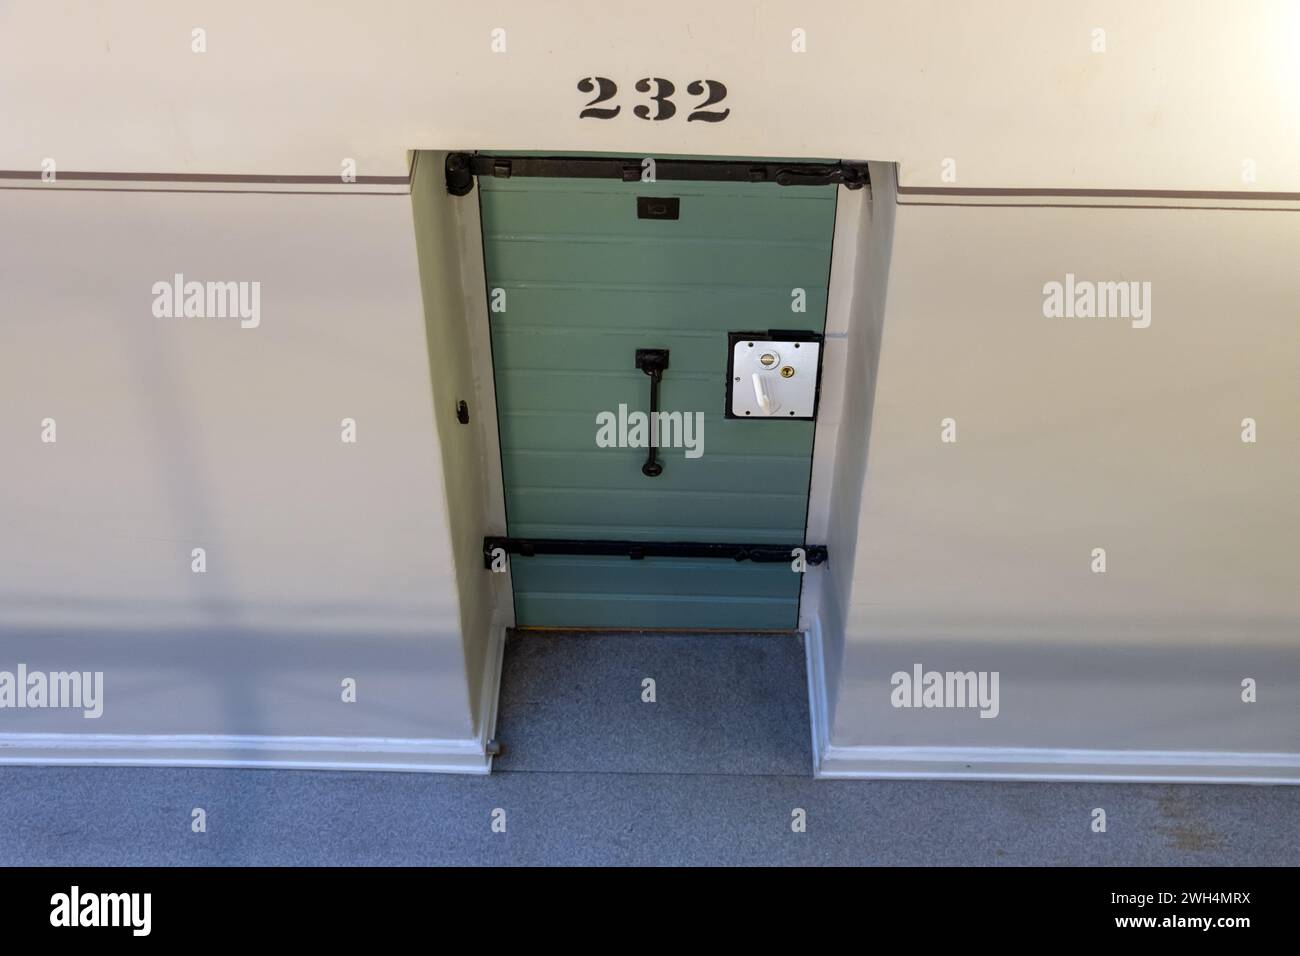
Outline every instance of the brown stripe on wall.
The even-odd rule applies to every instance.
[[[344,182],[340,176],[189,174],[161,173],[117,173],[70,171],[58,171],[55,181],[140,182],[279,184],[324,185],[410,185],[410,176],[357,176],[353,182]],[[38,170],[0,170],[0,179],[39,180],[43,174]]]
[[[896,187],[898,195],[997,197],[1074,197],[1205,200],[1256,201],[1300,201],[1300,193],[1294,192],[1176,190],[1132,190],[1110,189],[941,187],[900,186]]]

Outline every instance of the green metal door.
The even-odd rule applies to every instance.
[[[769,183],[646,182],[482,176],[479,183],[508,531],[513,538],[804,543],[814,426],[813,420],[740,420],[724,417],[730,332],[765,329],[824,330],[836,193],[834,185],[784,187]],[[755,629],[796,627],[801,578],[789,564],[699,558],[541,555],[510,560],[519,626]],[[662,474],[645,475],[646,448],[598,446],[598,415],[648,409],[651,379],[633,364],[637,348],[668,349],[670,358],[659,388],[659,408],[703,417],[697,448],[661,448]],[[647,200],[677,199],[677,219],[645,218]]]

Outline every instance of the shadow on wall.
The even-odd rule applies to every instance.
[[[0,669],[12,672],[20,662],[31,672],[103,672],[103,715],[87,720],[75,709],[6,709],[0,712],[0,733],[169,734],[428,738],[437,722],[437,682],[431,678],[423,705],[409,697],[410,669],[424,665],[434,674],[437,654],[428,641],[426,618],[413,613],[406,622],[365,626],[365,644],[358,645],[358,628],[345,625],[318,628],[225,626],[132,627],[98,624],[91,627],[11,627],[0,629]],[[98,600],[82,608],[112,618],[113,607]],[[427,646],[424,655],[412,650],[413,641]],[[355,694],[348,694],[347,679],[354,682]],[[472,735],[466,714],[464,736]]]

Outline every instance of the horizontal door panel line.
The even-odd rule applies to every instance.
[[[517,591],[516,597],[539,601],[567,600],[572,601],[597,601],[606,602],[612,599],[637,602],[657,603],[697,602],[722,604],[734,603],[748,606],[758,604],[781,606],[792,606],[797,603],[797,599],[752,595],[697,595],[687,594],[657,595],[640,592],[606,593],[585,592]]]
[[[506,409],[501,413],[502,417],[528,418],[547,417],[586,421],[602,411],[613,411],[614,409],[589,407],[579,408]],[[742,427],[757,434],[757,429],[761,429],[768,425],[775,426],[782,421],[786,425],[809,425],[808,420],[799,420],[788,422],[781,418],[761,419],[762,425],[750,425],[740,426],[735,419],[727,419],[723,412],[718,412],[711,408],[689,409],[703,413],[706,422],[715,421],[721,427],[725,422],[730,429]],[[717,382],[720,391],[725,382]],[[615,399],[619,396],[610,396]]]
[[[731,460],[743,458],[764,463],[784,463],[790,460],[787,456],[773,455],[769,456],[760,451],[749,453],[744,450],[730,450],[736,446],[728,446],[727,451],[709,452],[707,462],[719,461],[725,456]],[[522,454],[545,451],[574,456],[586,453],[581,449],[568,450],[563,448],[510,445],[502,445],[503,450],[517,456]],[[637,457],[645,449],[602,449],[601,453],[607,455],[609,462],[628,462]],[[677,456],[677,461],[685,463],[683,467],[691,468],[694,463],[700,463],[706,459],[686,459],[682,456]],[[518,470],[510,470],[511,476],[518,477]],[[623,452],[624,456],[619,456],[613,452]],[[684,475],[693,473],[687,471]]]
[[[587,326],[554,326],[543,316],[528,324],[519,323],[518,316],[513,315],[508,319],[494,319],[491,332],[495,346],[508,350],[512,347],[545,348],[551,338],[559,340],[549,344],[564,351],[572,349],[572,339],[578,340],[577,344],[588,344],[592,339],[605,338],[612,340],[602,343],[605,347],[625,349],[629,347],[626,340],[653,336],[668,341],[680,339],[682,350],[696,348],[710,351],[697,357],[714,361],[712,351],[722,349],[725,359],[726,337],[738,322],[735,317],[725,316],[730,322],[719,321],[717,328],[703,327],[687,330],[658,326],[615,326],[607,324],[609,319]],[[500,364],[498,371],[534,370],[531,366]],[[796,324],[788,324],[782,328],[796,328],[800,331],[811,330]],[[775,325],[783,317],[775,316],[766,324]],[[536,370],[545,370],[548,366],[539,366]],[[725,375],[725,366],[718,374]]]
[[[712,527],[657,525],[652,528],[634,525],[586,525],[575,523],[564,524],[552,522],[510,522],[512,537],[535,539],[571,537],[575,534],[591,536],[587,540],[620,540],[628,536],[645,537],[647,530],[664,535],[664,540],[671,538],[687,541],[691,535],[724,541],[728,537],[739,537],[752,530],[741,526]],[[772,539],[767,544],[789,540],[800,540],[805,531],[803,527],[763,528],[762,537]]]
[[[670,495],[676,501],[679,497],[686,501],[720,495],[751,497],[736,489],[740,484],[739,480],[709,476],[714,483],[701,485],[681,484],[682,476],[677,474],[678,484],[667,485],[659,494]],[[533,486],[520,486],[525,495],[519,499],[512,490],[511,498],[525,505],[529,499],[545,494],[547,485]],[[589,495],[602,492],[603,485],[567,487],[556,493],[571,495]],[[772,500],[803,499],[807,493],[795,491],[790,492],[763,492],[763,497],[777,496]],[[603,476],[607,479],[625,477],[630,481],[634,475],[627,468],[634,459],[628,458],[619,470],[623,474]]]
[[[549,322],[542,324],[525,326],[506,324],[514,320],[515,316],[495,315],[492,319],[492,333],[494,337],[503,338],[513,334],[532,339],[553,335],[581,337],[585,340],[592,336],[643,337],[650,335],[714,340],[730,331],[726,323],[720,322],[718,328],[683,329],[679,327],[640,325],[625,327],[607,325],[609,318],[604,316],[588,325],[560,325]],[[499,366],[500,370],[509,370],[509,366]],[[524,308],[515,311],[526,312],[531,310]]]
[[[831,249],[831,243],[821,240],[802,240],[780,239],[758,236],[698,235],[644,234],[638,235],[619,233],[579,234],[558,233],[487,233],[485,238],[504,243],[530,243],[545,242],[557,245],[564,244],[604,246],[609,245],[708,245],[714,247],[724,245],[793,248],[802,248],[825,253]]]
[[[582,448],[542,447],[503,444],[501,449],[516,457],[528,454],[551,454],[559,456],[574,456],[590,454],[601,454],[610,462],[627,461],[634,457],[633,453],[642,449],[599,449],[593,453],[588,450],[591,446]],[[707,453],[709,462],[726,460],[733,461],[743,459],[751,461],[774,462],[791,462],[790,456],[769,453],[759,450],[751,452],[727,450]],[[682,459],[687,462],[699,462],[704,459]],[[517,471],[510,471],[511,476],[517,475]],[[621,457],[615,452],[625,452]]]
[[[610,326],[606,317],[589,325],[558,325],[547,322],[531,325],[503,324],[515,322],[516,316],[493,316],[492,335],[498,339],[504,339],[513,334],[528,339],[542,338],[555,334],[562,336],[574,336],[587,339],[593,336],[628,337],[644,337],[648,335],[708,340],[717,340],[719,336],[725,337],[738,322],[735,316],[723,316],[727,321],[720,321],[717,328],[696,328],[686,329],[670,326],[637,325],[633,327]],[[779,321],[785,318],[785,313],[775,309],[777,315],[770,321]],[[503,371],[510,370],[510,366],[503,365],[498,368]],[[804,322],[794,324],[808,326],[814,323]],[[531,310],[517,309],[518,313]]]
[[[603,363],[600,367],[586,367],[574,366],[570,367],[513,365],[501,365],[499,371],[522,375],[543,375],[564,374],[586,377],[617,378],[626,374],[622,369],[612,369]],[[720,382],[719,375],[716,371],[685,371],[675,370],[677,380],[686,379],[699,382]]]
[[[509,289],[526,289],[588,291],[612,291],[646,293],[688,292],[694,295],[704,294],[761,293],[783,292],[788,299],[790,287],[787,283],[773,284],[738,283],[726,284],[709,281],[695,283],[673,282],[661,282],[651,285],[627,282],[607,282],[576,280],[502,279],[498,277],[489,277],[488,282],[490,287]],[[809,281],[798,281],[798,286],[807,290],[826,290],[825,276],[818,276]]]
[[[573,374],[582,378],[603,377],[628,378],[628,371],[623,369],[589,369],[574,367],[551,366],[543,368],[533,368],[514,366],[501,366],[498,370],[528,374],[555,375]],[[718,372],[690,372],[674,370],[674,380],[686,380],[706,382],[717,382],[725,379],[725,370],[720,380]],[[637,370],[633,369],[633,374],[640,374]]]
[[[708,408],[679,409],[674,410],[704,413],[704,422],[726,433],[740,435],[749,432],[758,437],[760,429],[766,432],[771,425],[770,434],[775,434],[778,427],[803,427],[810,432],[811,421],[804,419],[787,420],[778,418],[755,420],[755,424],[740,424],[738,419],[727,419],[724,414],[713,410],[717,406],[725,402],[719,383],[719,402],[710,402]],[[498,415],[502,419],[517,419],[524,422],[530,419],[559,418],[567,420],[572,425],[578,423],[594,423],[596,415],[601,411],[616,411],[616,409],[549,409],[511,410],[507,408]],[[629,411],[647,411],[624,399],[623,404],[629,404]],[[743,428],[744,432],[737,430]]]
[[[747,581],[760,580],[764,573],[784,576],[784,565],[771,563],[760,567],[742,562],[730,561],[703,562],[695,558],[650,557],[644,560],[660,570],[688,572],[692,575],[702,575],[709,578],[719,576],[725,579],[741,575]],[[580,568],[600,576],[607,572],[616,577],[639,573],[637,564],[620,556],[584,555],[548,555],[526,563],[530,580],[544,579],[552,569],[561,570]]]
[[[496,180],[485,183],[483,192],[492,194],[492,202],[496,204],[518,199],[526,200],[536,193],[557,196],[627,197],[636,193],[661,197],[672,197],[706,199],[746,200],[767,203],[772,199],[771,192],[737,191],[689,187],[681,181],[674,181],[671,187],[654,183],[630,183],[619,186],[604,187],[583,184],[578,181],[557,179],[548,181],[533,180],[526,185],[507,186]],[[835,203],[837,196],[816,191],[781,192],[780,199],[781,204]]]
[[[587,498],[603,496],[621,497],[627,495],[662,498],[672,502],[680,502],[690,498],[722,498],[738,496],[756,500],[804,499],[807,495],[796,492],[755,492],[744,489],[696,491],[675,488],[666,490],[633,487],[604,489],[576,487],[519,485],[511,487],[509,493],[512,498],[531,495],[570,494],[580,494]]]
[[[790,461],[788,456],[767,453],[760,450],[749,452],[742,450],[729,450],[736,446],[728,444],[728,451],[708,452],[707,461],[712,462],[724,459],[734,460],[744,458],[754,461],[771,462]],[[587,454],[586,448],[540,447],[505,443],[501,448],[515,456],[526,454],[545,452],[563,455],[572,455]],[[620,449],[598,449],[599,453],[607,456],[610,462],[631,460],[632,454],[644,449],[622,448]],[[678,456],[679,460],[688,463],[686,467],[692,467],[689,463],[702,461],[706,459],[686,459],[682,456]],[[621,458],[616,452],[625,453]],[[511,475],[518,474],[512,470]]]
[[[709,453],[709,460],[714,461],[733,461],[741,464],[751,461],[756,457],[760,457],[767,461],[785,461],[805,465],[808,461],[807,455],[789,455],[761,453]],[[514,457],[565,458],[577,455],[606,457],[614,460],[610,455],[611,449],[588,449],[570,451],[545,449],[517,449],[513,451]],[[631,451],[628,449],[618,449],[622,451]]]

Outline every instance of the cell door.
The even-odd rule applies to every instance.
[[[660,163],[656,182],[644,181],[641,160],[468,157],[478,176],[508,535],[485,543],[485,553],[509,551],[517,624],[533,627],[795,629],[803,566],[824,558],[824,549],[804,541],[837,186],[846,174],[840,164]]]

